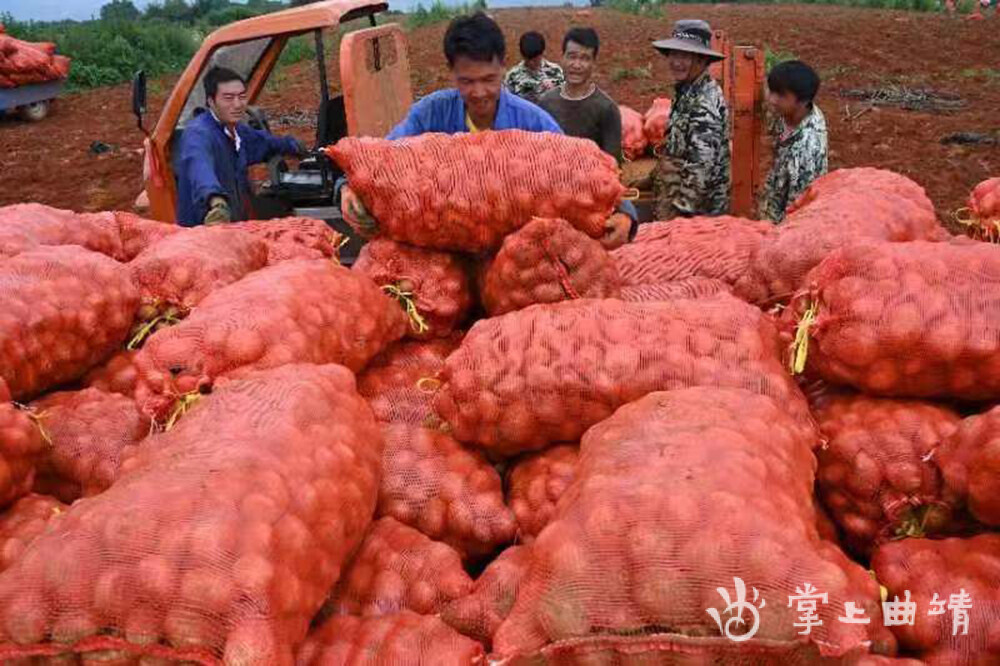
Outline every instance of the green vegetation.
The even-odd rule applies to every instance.
[[[430,7],[425,7],[423,3],[418,4],[414,12],[410,15],[407,23],[410,28],[418,28],[438,23],[447,22],[460,15],[487,10],[486,0],[475,0],[472,4],[464,3],[460,5],[447,5],[441,0],[434,0]]]
[[[612,70],[611,75],[612,81],[617,82],[624,80],[631,80],[652,79],[652,64],[648,64],[644,67],[624,68],[620,67]]]
[[[794,53],[781,51],[774,51],[769,48],[771,47],[765,47],[765,71],[769,74],[773,67],[783,62],[800,59]]]
[[[8,14],[0,16],[9,34],[28,41],[56,43],[60,53],[71,57],[73,61],[68,87],[75,90],[114,84],[129,80],[137,70],[143,69],[152,77],[179,71],[185,66],[206,35],[218,27],[243,19],[286,8],[287,4],[265,0],[251,0],[246,4],[237,4],[224,0],[167,0],[149,5],[144,12],[140,12],[131,0],[112,0],[101,8],[100,18],[83,22],[71,21],[41,23],[16,21]],[[290,64],[311,56],[314,52],[311,38],[301,37],[292,40],[285,46],[280,63]]]

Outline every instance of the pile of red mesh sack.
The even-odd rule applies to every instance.
[[[731,294],[731,288],[727,283],[713,278],[693,277],[684,279],[673,281],[623,287],[620,294],[620,299],[627,302],[642,303],[656,301],[667,301],[677,299],[694,299],[710,297],[719,294]]]
[[[819,497],[843,532],[846,544],[863,556],[869,555],[872,547],[883,541],[900,536],[923,536],[947,531],[953,507],[944,500],[940,473],[932,460],[935,451],[957,428],[960,416],[949,408],[928,403],[856,396],[833,397],[814,413],[819,427],[827,442],[818,452],[817,490]]]
[[[620,409],[615,415],[589,430],[582,440],[576,479],[558,506],[555,517],[531,546],[531,564],[511,613],[497,631],[492,642],[497,656],[545,664],[571,663],[574,658],[599,663],[615,663],[616,655],[633,654],[655,664],[717,663],[721,664],[818,663],[820,656],[842,657],[870,652],[892,653],[893,639],[881,625],[878,586],[863,567],[851,562],[836,546],[818,537],[813,499],[813,443],[779,402],[738,389],[695,388],[651,394]],[[819,591],[826,603],[817,603],[814,623],[802,622],[794,599]],[[848,602],[863,610],[871,625],[837,622]],[[741,622],[730,603],[734,599],[744,603]]]
[[[457,633],[437,617],[420,615],[406,611],[397,614],[359,618],[352,616],[333,617],[309,635],[308,639],[298,651],[294,666],[479,666],[486,663],[482,645]]]
[[[480,294],[483,305],[492,317],[540,303],[549,303],[582,298],[614,298],[620,295],[620,281],[615,262],[599,242],[576,230],[564,220],[548,219],[535,219],[521,229],[507,236],[495,257],[482,268],[480,279]]]
[[[310,624],[369,525],[375,510],[381,450],[380,433],[368,407],[355,391],[353,374],[341,366],[288,365],[224,383],[203,399],[167,433],[153,437],[122,465],[122,474],[108,491],[74,504],[0,576],[0,659],[79,654],[88,662],[141,657],[168,662],[186,661],[209,666],[222,664],[289,665]]]
[[[888,589],[890,600],[908,601],[917,604],[913,620],[891,627],[901,646],[917,654],[929,666],[986,666],[1000,662],[1000,534],[986,534],[970,538],[937,540],[908,539],[883,545],[872,558],[872,567],[880,583]]]
[[[384,427],[383,473],[379,495],[379,514],[392,517],[419,530],[431,538],[451,545],[464,557],[485,556],[513,540],[516,527],[514,515],[505,505],[500,476],[480,452],[467,449],[446,433],[404,424],[392,424]]]
[[[391,296],[398,300],[410,319],[409,336],[420,339],[447,336],[464,321],[472,305],[471,286],[467,268],[459,257],[448,253],[414,247],[384,239],[375,239],[364,246],[352,268],[368,277]]]
[[[440,613],[441,619],[461,633],[489,646],[496,630],[509,614],[515,602],[521,581],[526,573],[531,560],[530,548],[526,546],[513,546],[504,550],[482,573],[476,580],[470,593],[447,604]]]
[[[236,377],[249,371],[277,367],[291,363],[340,363],[357,372],[387,345],[403,336],[407,325],[404,312],[366,277],[326,260],[287,261],[252,273],[243,279],[213,292],[182,322],[153,334],[136,358],[139,376],[135,399],[146,412],[159,418],[174,404],[178,396],[209,387],[218,376]]]
[[[644,128],[644,117],[629,106],[619,105],[622,128],[622,146],[624,157],[629,160],[634,160],[643,156],[649,144]]]
[[[335,615],[387,615],[407,610],[426,615],[437,614],[446,603],[470,593],[473,583],[463,568],[461,558],[455,550],[440,542],[433,541],[420,532],[387,517],[375,521],[350,563],[326,607]]]
[[[388,423],[432,426],[439,423],[433,408],[434,395],[441,382],[437,377],[443,368],[445,359],[460,345],[462,334],[454,334],[450,337],[426,341],[410,341],[397,343],[375,358],[358,377],[358,392],[369,401],[377,420]]]
[[[447,361],[440,378],[445,382],[435,397],[435,407],[459,441],[475,444],[495,456],[508,456],[543,448],[551,443],[577,441],[589,427],[609,417],[618,407],[654,391],[696,386],[743,387],[774,398],[805,425],[809,407],[783,365],[776,329],[769,318],[756,308],[729,296],[719,295],[708,299],[647,303],[627,303],[616,300],[581,300],[533,307],[476,323]]]
[[[661,147],[666,138],[672,103],[669,98],[656,98],[644,116],[644,132],[647,139],[648,143],[655,151]]]
[[[0,262],[0,301],[3,305],[0,315],[0,377],[5,380],[14,399],[27,400],[51,387],[78,379],[94,366],[107,358],[122,345],[131,326],[140,299],[129,278],[127,267],[100,254],[77,247],[40,247]]]
[[[150,246],[128,264],[131,276],[144,302],[175,305],[187,308],[194,307],[213,291],[237,281],[252,272],[264,267],[268,260],[268,245],[250,234],[229,230],[222,226],[209,227],[200,226],[175,234]]]
[[[699,217],[639,225],[639,230],[634,241],[612,252],[623,286],[644,286],[693,278],[708,278],[720,280],[729,285],[735,284],[748,270],[750,259],[766,234],[772,230],[771,224],[727,216],[717,217]]]
[[[959,426],[957,430],[936,452],[935,459],[943,474],[947,497],[967,507],[974,518],[985,525],[1000,527],[1000,408],[995,408],[985,413],[967,418]]]
[[[347,137],[326,150],[348,175],[351,187],[379,223],[380,232],[391,239],[427,248],[476,252],[498,248],[504,236],[529,222],[534,217],[561,218],[596,239],[603,234],[605,222],[625,191],[619,180],[615,158],[602,152],[592,141],[545,132],[536,133],[516,130],[449,135],[430,134],[399,140]]]
[[[1000,286],[1000,255],[991,244],[914,243],[871,243],[851,245],[830,254],[807,277],[803,288],[782,315],[786,336],[793,345],[794,367],[832,383],[850,385],[869,394],[896,397],[933,397],[981,400],[1000,399],[1000,315],[995,304],[995,295]]]
[[[65,79],[69,76],[71,62],[69,58],[55,54],[55,44],[45,42],[35,43],[23,41],[12,37],[0,30],[0,88],[12,88],[27,85]]]
[[[557,503],[574,479],[580,447],[573,445],[559,445],[526,457],[516,462],[510,471],[507,483],[507,500],[517,520],[519,541],[530,544],[550,521],[555,512]]]
[[[115,217],[110,213],[79,215],[71,211],[58,209],[35,203],[26,203],[0,207],[0,256],[11,256],[42,246],[77,245],[119,260],[124,260],[124,251]]]
[[[784,222],[763,240],[750,262],[749,270],[735,285],[737,294],[753,302],[762,303],[787,299],[805,283],[807,273],[836,249],[865,239],[896,242],[945,239],[949,235],[938,223],[933,205],[922,188],[906,177],[887,171],[869,168],[836,170],[816,180],[804,194],[791,206]]]
[[[250,234],[267,244],[268,253],[267,262],[270,265],[293,259],[309,259],[336,258],[342,239],[341,235],[329,227],[324,221],[310,218],[293,218],[260,221],[251,221],[225,225],[221,228]]]
[[[117,477],[123,448],[137,443],[149,434],[151,425],[149,419],[142,414],[133,400],[125,396],[90,388],[81,391],[52,393],[34,402],[30,406],[44,433],[48,444],[45,453],[38,463],[35,484],[36,492],[54,495],[63,502],[70,503],[79,498],[97,494],[107,489]]]

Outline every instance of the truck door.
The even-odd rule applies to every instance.
[[[348,132],[352,136],[383,137],[404,118],[413,100],[406,37],[398,23],[380,26],[351,32],[342,37],[340,49],[340,70]]]

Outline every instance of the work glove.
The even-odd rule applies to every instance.
[[[610,251],[622,246],[628,241],[633,224],[632,219],[627,215],[623,213],[614,213],[605,223],[604,230],[604,234],[600,240],[603,247]]]
[[[349,186],[344,186],[341,191],[341,211],[343,218],[364,236],[373,238],[378,232],[378,222],[370,214],[361,200]]]
[[[231,212],[227,201],[224,197],[218,196],[214,196],[209,199],[209,209],[204,218],[203,223],[208,226],[219,224],[228,223],[232,221]]]

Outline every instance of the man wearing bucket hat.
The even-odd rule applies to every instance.
[[[712,32],[708,23],[700,20],[681,20],[676,23],[671,38],[654,42],[652,46],[668,58],[670,72],[676,84],[676,92],[670,115],[668,135],[660,151],[660,159],[652,175],[655,198],[655,217],[660,220],[699,215],[713,216],[726,214],[729,208],[731,179],[730,160],[730,135],[728,111],[721,88],[707,70],[713,62],[724,59],[723,55],[710,48]]]

